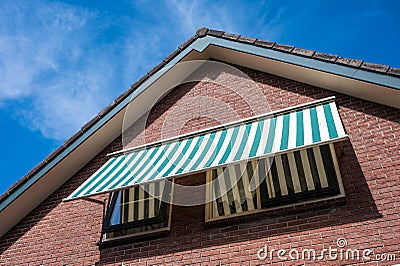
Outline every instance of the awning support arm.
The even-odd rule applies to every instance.
[[[84,200],[95,203],[100,204],[104,206],[106,205],[106,198],[107,200],[106,196],[103,200],[103,201],[95,199],[89,198],[81,198]]]

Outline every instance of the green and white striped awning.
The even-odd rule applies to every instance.
[[[341,140],[347,137],[345,132],[333,97],[327,99],[265,115],[231,124],[162,142],[155,143],[111,158],[86,181],[67,198],[67,200],[84,197],[134,186],[138,184],[145,183],[167,178],[171,178],[218,167],[254,158],[267,157],[275,154],[303,148]]]

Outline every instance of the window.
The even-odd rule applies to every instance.
[[[206,220],[213,220],[274,208],[293,205],[318,200],[325,200],[331,197],[336,197],[344,195],[334,149],[333,144],[328,144],[278,155],[272,158],[260,159],[212,170],[207,173],[207,194],[209,199],[214,199],[206,205]]]
[[[119,238],[127,236],[140,235],[169,230],[170,222],[170,199],[172,195],[172,183],[166,180],[147,184],[141,186],[137,186],[118,191],[112,193],[111,198],[104,222],[102,231],[104,240]]]

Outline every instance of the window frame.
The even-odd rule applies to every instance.
[[[242,213],[234,213],[217,217],[213,217],[213,207],[212,205],[214,201],[210,201],[213,192],[212,187],[212,171],[216,169],[211,169],[206,172],[206,197],[207,201],[205,205],[205,223],[209,222],[218,221],[231,218],[259,213],[269,211],[287,208],[306,204],[310,204],[330,200],[342,198],[346,197],[345,193],[336,153],[333,141],[321,144],[302,147],[289,152],[293,152],[301,150],[305,150],[310,148],[319,147],[323,145],[329,145],[329,150],[332,156],[333,167],[337,179],[339,192],[337,195],[325,196],[325,198],[322,194],[321,198],[314,198],[307,200],[301,200],[298,202],[282,204],[282,205],[267,207],[262,209],[261,202],[260,184],[257,179],[257,182],[258,185],[256,190],[257,200],[257,208],[253,210],[241,212]],[[258,179],[259,178],[258,171],[258,167],[254,168],[257,160],[269,158],[274,156],[267,156],[269,157],[255,158],[250,160],[253,166],[255,173],[255,178]],[[288,152],[281,152],[273,155],[280,155],[290,153]]]
[[[129,238],[137,236],[150,235],[156,233],[170,230],[171,226],[172,204],[164,201],[160,199],[160,211],[158,216],[150,218],[118,224],[112,225],[108,225],[112,218],[113,209],[117,203],[118,193],[113,193],[111,192],[109,196],[109,204],[107,205],[106,214],[103,221],[102,225],[101,236],[101,242],[106,242],[125,238]],[[111,237],[107,238],[105,234],[116,232],[123,230],[127,230],[132,229],[143,226],[150,226],[158,223],[162,223],[167,222],[167,226],[160,228],[140,232],[132,233],[120,236]],[[174,197],[174,179],[166,181],[172,182],[171,183],[170,199]],[[116,191],[117,192],[122,193],[123,189]],[[164,189],[165,190],[167,186],[165,186]],[[129,187],[124,189],[130,189]]]

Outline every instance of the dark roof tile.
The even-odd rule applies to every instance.
[[[337,55],[321,53],[319,52],[315,52],[313,56],[313,58],[318,59],[324,61],[332,62],[333,63],[337,60],[338,56]]]
[[[161,62],[156,66],[153,68],[148,72],[146,73],[150,76],[162,68],[166,63],[163,61]]]
[[[252,44],[256,42],[257,40],[258,39],[244,36],[240,36],[238,40],[242,42]]]
[[[19,180],[24,181],[24,179],[30,178],[29,177],[30,175],[37,172],[38,171],[47,164],[46,160],[44,160],[42,161],[29,171],[27,175],[21,179]]]
[[[82,130],[80,130],[75,133],[75,134],[65,141],[63,145],[66,146],[68,146],[70,144],[83,134]]]
[[[393,76],[400,77],[400,68],[390,68],[388,72],[388,74]]]
[[[294,46],[287,45],[281,44],[275,44],[272,48],[272,49],[286,52],[290,53],[294,48]]]
[[[119,103],[120,102],[127,96],[128,92],[129,91],[125,91],[121,93],[115,100],[116,103]]]
[[[202,28],[201,28],[196,31],[196,35],[199,37],[203,37],[206,36],[206,35],[209,30],[209,29],[204,27]]]
[[[90,128],[99,120],[100,120],[100,116],[96,115],[80,128],[82,129],[80,130],[84,131],[88,130]]]
[[[362,60],[353,59],[349,58],[340,58],[335,62],[339,64],[340,64],[354,67],[359,68],[363,62]]]
[[[257,40],[255,43],[255,45],[267,48],[272,48],[275,44],[275,42],[266,41],[262,40]]]
[[[9,193],[20,186],[22,184],[25,182],[26,177],[22,178],[18,180],[7,189],[8,194]]]
[[[179,51],[181,50],[177,49],[175,50],[165,58],[164,59],[163,61],[167,63],[173,58],[181,52]]]
[[[300,48],[297,48],[293,49],[292,53],[294,54],[303,56],[308,57],[312,57],[314,55],[315,51],[313,50],[304,49]]]
[[[65,146],[59,146],[59,147],[47,156],[45,160],[47,161],[45,162],[48,162],[58,155],[59,154],[65,149]]]
[[[186,47],[190,45],[193,41],[197,39],[197,36],[193,36],[179,46],[178,48],[181,50],[185,49]]]
[[[233,40],[238,40],[240,36],[241,35],[236,34],[224,33],[222,36],[223,38]]]
[[[389,66],[385,65],[369,63],[365,62],[363,62],[362,66],[361,64],[361,69],[368,70],[380,73],[385,73],[389,70]]]
[[[147,80],[149,76],[147,75],[145,75],[143,76],[133,84],[131,85],[131,89],[135,90],[146,80]]]
[[[102,117],[116,105],[116,103],[114,100],[112,103],[101,110],[98,114],[101,118]]]
[[[212,30],[210,29],[207,33],[207,35],[209,35],[217,37],[221,37],[224,33],[224,31]]]
[[[132,86],[127,90],[125,91],[115,99],[115,101],[117,104],[125,99],[133,90]],[[147,74],[143,76],[142,79],[144,78],[147,79],[148,75],[149,74]]]
[[[0,202],[4,200],[2,199],[4,199],[11,193],[8,191],[6,191],[0,195]]]

